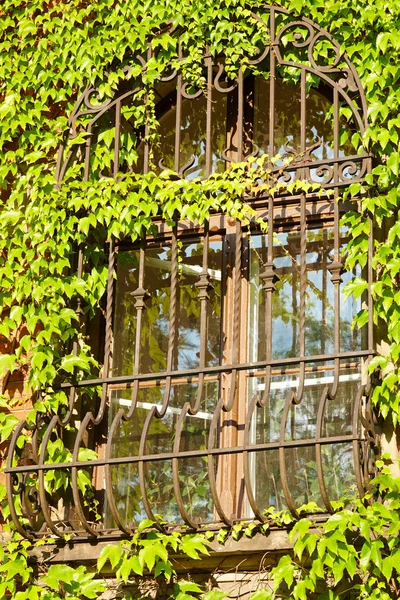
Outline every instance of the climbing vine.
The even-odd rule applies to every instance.
[[[141,101],[132,110],[137,126],[147,126],[148,139],[157,145],[154,84],[173,64],[193,86],[204,86],[201,60],[205,49],[212,55],[225,54],[227,74],[233,77],[241,68],[250,68],[249,57],[255,56],[261,33],[259,22],[250,17],[252,9],[262,15],[262,8],[243,0],[146,2],[111,0],[3,0],[0,10],[0,164],[1,219],[0,238],[0,334],[1,338],[0,373],[3,377],[0,420],[0,442],[7,442],[16,423],[6,385],[17,372],[25,374],[33,403],[28,419],[33,422],[38,414],[61,414],[67,409],[67,396],[52,389],[56,380],[100,373],[101,368],[80,328],[81,310],[92,316],[101,309],[108,274],[104,247],[111,238],[136,240],[152,230],[154,217],[204,222],[211,211],[219,211],[244,221],[257,218],[242,196],[261,188],[271,194],[279,193],[279,184],[264,167],[265,158],[239,163],[223,174],[216,174],[203,181],[179,179],[172,171],[81,181],[77,165],[60,187],[55,180],[57,152],[69,129],[68,120],[81,91],[91,84],[99,89],[99,102],[111,97],[126,76],[142,80]],[[375,159],[371,175],[349,187],[350,196],[359,198],[359,211],[348,213],[342,223],[348,227],[347,267],[364,266],[372,225],[376,231],[373,264],[374,322],[382,337],[378,352],[367,368],[377,376],[372,400],[380,417],[396,426],[400,420],[400,226],[398,218],[400,187],[400,92],[399,88],[400,8],[394,2],[374,0],[289,0],[280,3],[294,15],[309,17],[332,34],[346,52],[360,76],[368,100],[369,127],[360,141]],[[285,597],[333,599],[346,598],[400,598],[399,523],[400,482],[386,465],[397,459],[385,455],[375,485],[384,502],[376,501],[376,490],[369,491],[369,503],[358,499],[343,500],[325,524],[315,524],[309,517],[294,523],[288,515],[269,515],[265,525],[222,531],[219,537],[267,534],[269,521],[290,527],[294,554],[284,556],[271,572],[271,586],[257,591],[254,600]],[[97,598],[107,586],[98,574],[107,563],[125,584],[135,575],[162,578],[170,587],[168,593],[178,600],[187,600],[204,593],[196,583],[178,577],[168,556],[180,552],[195,559],[207,553],[208,536],[159,532],[146,521],[130,541],[106,548],[99,558],[97,573],[66,565],[35,568],[28,559],[31,543],[16,536],[0,550],[0,595],[17,599]],[[357,297],[367,288],[366,280],[358,277],[347,289]],[[155,54],[144,65],[132,59],[147,52],[149,42]],[[214,589],[205,593],[204,600],[223,600],[223,592]],[[85,270],[78,274],[76,250],[82,249]],[[109,154],[98,152],[99,167],[109,167]],[[356,318],[357,325],[364,326],[368,316],[365,307]],[[179,60],[176,34],[179,29],[184,58]],[[50,489],[62,489],[66,481],[46,482]],[[9,513],[2,489],[3,517],[7,520]],[[71,144],[81,144],[86,140],[82,133]]]

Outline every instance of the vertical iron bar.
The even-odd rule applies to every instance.
[[[301,70],[301,106],[300,125],[301,147],[302,159],[306,150],[306,71],[304,67]]]
[[[143,174],[147,174],[149,167],[149,161],[150,145],[148,140],[149,130],[148,117],[146,116],[145,132],[144,155]],[[151,45],[149,42],[147,56],[148,62],[152,56],[152,50]],[[148,96],[146,93],[146,105],[148,100]]]
[[[340,242],[340,222],[339,199],[339,188],[335,185],[334,192],[334,246],[333,261],[328,268],[331,274],[331,280],[334,286],[334,351],[337,356],[340,352],[340,320],[341,298],[340,288],[342,268]],[[339,98],[337,89],[334,87],[334,158],[337,159],[339,155]],[[336,395],[339,383],[340,365],[340,361],[337,357],[334,362],[334,381],[330,393],[332,399]],[[335,161],[334,168],[334,180],[336,184],[338,180],[338,165]]]
[[[113,173],[115,179],[119,171],[120,144],[121,117],[121,101],[119,98],[116,103],[115,114],[115,126],[114,149],[114,154]]]
[[[170,302],[169,325],[169,331],[167,357],[167,362],[166,367],[168,372],[172,371],[176,339],[176,334],[178,330],[177,318],[177,295],[179,290],[178,285],[178,251],[177,228],[176,222],[172,231],[171,258],[171,291]],[[161,419],[165,414],[167,410],[170,398],[171,390],[171,376],[167,376],[162,406],[160,410],[154,406],[150,411],[143,429],[140,442],[139,457],[141,457],[145,454],[147,435],[153,418]],[[147,514],[150,519],[155,520],[148,497],[145,476],[145,467],[144,463],[141,459],[138,463],[139,480],[143,503]]]
[[[85,143],[85,152],[84,173],[84,181],[88,181],[89,177],[90,165],[90,155],[92,139],[93,132],[92,134],[91,123],[88,128],[87,135]]]
[[[238,121],[237,128],[238,132],[237,149],[237,159],[240,163],[243,159],[243,136],[244,114],[244,74],[241,68],[240,68],[237,80],[238,84],[237,88],[238,92]]]
[[[333,511],[326,488],[323,468],[322,451],[320,441],[322,434],[322,428],[326,401],[331,399],[328,386],[325,386],[320,401],[317,415],[316,430],[316,443],[315,447],[316,455],[316,461],[318,481],[323,501],[328,512],[332,512]]]
[[[275,155],[275,145],[274,141],[275,135],[275,92],[276,70],[276,58],[273,44],[275,43],[275,13],[273,8],[271,8],[270,15],[271,48],[270,53],[270,90],[269,88],[270,95],[269,118],[269,160]]]
[[[113,330],[112,329],[112,320],[114,297],[114,279],[115,257],[115,244],[113,238],[109,242],[109,254],[108,269],[107,292],[106,316],[105,331],[105,345],[104,354],[103,377],[104,381],[109,375],[111,354]],[[108,383],[102,383],[102,394],[101,401],[98,413],[95,418],[93,423],[97,425],[100,423],[104,415],[107,400],[108,388]]]
[[[109,508],[116,523],[120,530],[126,533],[131,532],[124,524],[120,518],[116,504],[112,487],[112,482],[111,465],[107,463],[111,456],[114,437],[122,421],[128,421],[132,419],[136,407],[139,389],[139,381],[134,379],[131,396],[131,405],[127,414],[122,408],[118,410],[109,429],[105,455],[106,464],[105,469],[106,492]],[[135,298],[136,318],[136,329],[134,359],[133,374],[138,375],[140,368],[141,332],[142,314],[145,307],[144,301],[146,294],[144,287],[144,274],[145,256],[144,241],[139,249],[139,262],[138,287],[133,294]]]
[[[238,220],[236,223],[235,244],[235,257],[234,282],[234,306],[233,319],[232,342],[232,363],[237,365],[239,357],[240,320],[241,300],[241,271],[242,249],[242,229],[241,224]],[[231,411],[234,405],[237,385],[237,370],[233,368],[231,375],[231,384],[229,400],[224,406],[224,410],[227,412]]]
[[[212,171],[212,158],[213,154],[212,141],[212,122],[213,100],[213,65],[211,56],[208,56],[206,60],[207,70],[207,93],[206,100],[207,104],[206,125],[206,162],[205,177],[208,178]]]
[[[300,313],[299,350],[299,355],[301,358],[305,357],[305,351],[306,309],[307,270],[307,233],[306,210],[306,195],[302,191],[300,199]],[[296,395],[298,403],[300,401],[303,393],[305,373],[305,361],[300,362],[299,387]]]
[[[200,369],[204,369],[206,365],[207,345],[207,323],[208,319],[207,310],[207,306],[209,298],[208,291],[210,287],[208,269],[209,245],[209,225],[207,221],[204,226],[203,250],[202,265],[202,271],[197,282],[195,284],[198,289],[200,305],[200,340],[199,363]],[[203,393],[204,372],[200,372],[199,377],[197,395],[195,406],[191,409],[190,414],[196,414],[200,407]]]
[[[181,73],[178,73],[177,82],[177,91],[176,114],[175,147],[174,169],[176,173],[179,173],[180,165],[180,155],[181,133],[181,123],[182,101],[182,77]],[[179,49],[179,59],[183,58],[182,57],[182,49],[180,44]]]

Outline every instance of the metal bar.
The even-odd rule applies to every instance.
[[[93,134],[91,130],[91,123],[88,128],[88,129],[85,142],[85,152],[84,173],[84,181],[88,181],[89,177],[90,165],[90,153],[91,149],[92,137]]]
[[[374,347],[374,328],[373,317],[374,313],[373,309],[372,286],[374,279],[374,275],[373,271],[372,262],[374,251],[373,226],[372,218],[368,217],[370,229],[368,247],[368,255],[367,274],[368,288],[367,292],[368,302],[368,348],[371,359],[375,352]]]
[[[232,340],[232,361],[237,364],[239,361],[240,325],[241,295],[241,273],[242,251],[242,230],[240,222],[236,221],[235,244],[235,257],[233,289],[233,317]],[[234,368],[231,372],[231,379],[230,392],[228,401],[224,403],[224,410],[227,412],[231,411],[234,405],[235,401],[237,385],[237,370]]]
[[[115,499],[113,489],[112,475],[109,461],[112,453],[112,448],[115,435],[122,422],[131,420],[133,416],[137,403],[139,388],[139,382],[136,380],[133,385],[131,397],[131,405],[127,415],[122,408],[118,410],[109,429],[107,442],[105,452],[105,477],[107,501],[113,517],[118,527],[126,533],[131,532],[120,519]],[[133,372],[136,376],[140,370],[141,330],[142,314],[145,307],[144,301],[146,294],[144,287],[144,276],[145,254],[144,246],[146,242],[142,242],[139,252],[139,262],[138,287],[133,294],[135,298],[136,318],[136,330],[134,360]]]
[[[76,387],[71,387],[69,395],[68,410],[65,415],[60,424],[64,427],[71,421],[73,414],[73,410],[76,399]],[[84,258],[82,249],[80,247],[78,253],[77,276],[80,280],[83,275]],[[83,313],[82,304],[82,300],[80,296],[78,296],[76,310],[79,320],[81,320]],[[76,356],[79,348],[78,341],[74,339],[72,347],[72,354]]]
[[[237,159],[240,163],[243,159],[243,136],[244,114],[244,74],[241,68],[239,71],[237,80],[238,84],[237,88],[238,96],[238,107],[237,136]]]
[[[110,359],[112,344],[113,333],[112,326],[112,321],[114,297],[114,281],[115,259],[115,248],[114,241],[112,238],[109,242],[109,256],[108,269],[107,292],[106,317],[105,330],[105,340],[104,359],[102,383],[102,395],[99,410],[93,421],[94,426],[95,425],[99,424],[103,418],[107,402],[108,386],[108,380],[110,365]]]
[[[184,522],[193,529],[196,529],[196,522],[190,516],[184,505],[184,504],[181,492],[181,484],[179,476],[179,461],[182,457],[179,451],[182,431],[184,422],[187,415],[190,410],[190,403],[186,402],[180,414],[176,424],[173,451],[172,464],[173,484],[175,496],[180,514]],[[201,397],[201,391],[200,393],[200,399]]]
[[[333,511],[326,488],[323,468],[322,451],[320,440],[321,440],[321,436],[324,413],[326,401],[331,399],[329,396],[329,391],[328,386],[325,386],[319,404],[316,427],[316,443],[315,447],[316,455],[316,461],[318,480],[322,498],[328,512],[333,512]]]
[[[181,133],[181,123],[182,101],[182,76],[179,72],[177,79],[177,90],[176,113],[175,146],[174,168],[175,172],[179,174],[180,164],[180,155]],[[178,53],[179,59],[182,59],[182,49],[180,44]]]
[[[211,174],[212,168],[212,157],[213,153],[212,142],[212,123],[213,101],[213,65],[211,56],[206,58],[207,74],[207,91],[206,100],[207,104],[206,125],[206,160],[205,177],[207,178]]]
[[[85,531],[94,537],[98,537],[99,532],[90,525],[86,518],[82,504],[82,499],[78,482],[78,468],[79,462],[78,460],[81,443],[83,436],[86,431],[89,424],[93,423],[93,416],[91,412],[87,412],[80,427],[75,441],[72,458],[71,467],[72,490],[74,503],[74,508],[78,516]]]
[[[264,368],[270,365],[276,367],[288,365],[317,362],[331,361],[337,358],[343,360],[347,358],[355,359],[363,357],[367,357],[371,355],[371,350],[362,350],[354,352],[350,351],[337,354],[311,355],[299,357],[290,357],[282,359],[274,359],[268,362],[262,361],[247,363],[239,363],[228,365],[223,365],[209,366],[202,369],[201,368],[159,372],[134,375],[123,375],[115,377],[99,378],[88,380],[83,380],[72,383],[63,383],[57,389],[64,389],[72,387],[90,387],[100,385],[105,382],[110,384],[115,383],[130,383],[136,381],[160,381],[164,380],[168,377],[173,378],[180,378],[193,376],[197,376],[201,373],[209,374],[227,372],[248,370],[251,371]]]
[[[200,305],[200,340],[199,361],[199,365],[202,369],[206,367],[207,339],[207,323],[208,319],[207,310],[207,306],[209,298],[208,291],[210,287],[208,269],[209,241],[209,226],[207,221],[204,226],[203,250],[202,265],[202,271],[197,282],[195,284],[198,289]],[[195,405],[189,414],[196,414],[200,407],[203,393],[204,377],[204,371],[199,376],[198,386]]]
[[[334,247],[333,262],[329,267],[331,274],[331,280],[334,286],[334,348],[335,354],[340,354],[340,322],[341,300],[341,292],[340,288],[342,267],[340,247],[340,225],[339,202],[339,189],[336,185],[334,189]],[[339,109],[339,98],[338,91],[335,87],[334,92],[334,158],[339,158],[339,126],[340,122]],[[338,358],[335,358],[335,379],[330,392],[330,396],[334,398],[337,392],[339,383],[339,378],[340,362]],[[338,183],[338,164],[334,163],[334,181]]]
[[[290,487],[288,483],[286,463],[286,457],[285,448],[287,448],[287,442],[285,441],[286,429],[288,417],[291,407],[297,403],[296,393],[290,392],[287,396],[282,416],[280,431],[280,437],[278,446],[279,462],[280,472],[282,487],[286,503],[289,509],[295,518],[300,518],[296,509],[295,504],[290,491]],[[299,440],[291,440],[295,442],[294,446],[298,447]],[[315,439],[313,444],[315,444]]]
[[[299,271],[300,287],[300,313],[299,350],[300,358],[305,357],[306,343],[305,344],[306,321],[306,305],[307,279],[307,232],[306,209],[306,201],[305,194],[302,194],[300,201],[300,267]],[[305,360],[300,363],[300,381],[296,396],[296,402],[300,401],[302,396],[304,384],[305,372]]]
[[[74,462],[7,467],[4,473],[11,474],[30,472],[37,472],[45,470],[52,470],[69,469],[74,467],[83,468],[98,466],[135,463],[141,462],[156,462],[168,460],[175,458],[183,459],[196,457],[225,455],[242,453],[244,450],[248,452],[255,452],[295,447],[311,447],[316,445],[317,443],[322,445],[360,441],[364,439],[360,433],[355,436],[351,434],[345,435],[319,438],[317,442],[315,438],[288,440],[284,440],[281,442],[270,442],[259,444],[220,448],[213,448],[179,452],[179,454],[172,453],[142,455],[127,457],[115,457],[108,460],[102,459],[97,459],[90,461],[78,461]]]
[[[275,93],[276,71],[276,61],[275,50],[273,46],[271,46],[270,55],[270,75],[269,79],[270,87],[269,91],[270,95],[269,118],[269,147],[268,151],[270,160],[275,154],[275,140],[274,142],[275,134]],[[275,39],[275,12],[273,8],[270,9],[270,29],[271,43],[274,43]]]
[[[40,508],[46,523],[51,532],[56,535],[62,535],[53,522],[51,514],[51,510],[48,499],[48,496],[45,489],[45,469],[38,470],[39,488]],[[45,433],[41,445],[41,449],[39,457],[39,466],[44,465],[45,459],[47,452],[47,447],[51,436],[57,424],[59,424],[60,420],[58,416],[54,415],[51,420]]]
[[[113,174],[115,179],[119,171],[120,144],[121,120],[121,100],[117,100],[115,107],[115,126],[114,149]]]
[[[149,165],[150,145],[148,140],[149,130],[148,120],[146,117],[145,132],[144,152],[143,169],[143,174],[147,174],[149,169]],[[148,51],[147,55],[148,61],[152,58],[152,48],[150,42],[148,46]],[[148,101],[148,96],[146,94],[146,105]]]

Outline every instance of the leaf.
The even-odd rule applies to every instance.
[[[112,568],[114,569],[119,562],[123,556],[123,553],[119,545],[109,544],[103,548],[97,561],[97,570],[100,571],[108,560],[109,560]]]
[[[368,282],[360,278],[355,278],[344,287],[343,291],[345,300],[346,300],[352,295],[356,299],[360,297],[368,288]]]
[[[201,558],[200,554],[207,554],[208,556],[209,552],[205,544],[208,543],[204,536],[198,535],[187,535],[182,538],[181,543],[181,548],[182,552],[191,558],[195,559],[199,559]]]
[[[260,589],[251,594],[248,600],[273,600],[273,596],[272,596],[271,592],[266,589]],[[215,600],[219,600],[217,597]],[[212,600],[214,599],[209,599]]]
[[[69,373],[73,373],[75,368],[81,368],[86,370],[89,363],[87,359],[80,358],[80,357],[70,355],[63,358],[61,364],[60,368]]]
[[[0,413],[0,441],[3,442],[9,438],[13,431],[15,427],[19,422],[19,420],[14,414],[8,414]]]
[[[150,572],[153,570],[155,562],[156,555],[156,551],[154,547],[155,546],[150,545],[145,547],[140,550],[139,555],[139,559],[147,568]]]
[[[92,599],[98,598],[100,594],[106,590],[107,586],[105,581],[98,580],[94,580],[83,583],[80,585],[79,594],[87,598]]]
[[[137,529],[138,533],[141,533],[145,529],[154,527],[155,522],[149,519],[143,519],[139,524]]]
[[[273,569],[271,573],[274,579],[274,589],[277,590],[282,580],[284,580],[289,587],[292,585],[294,578],[295,565],[294,565],[290,556],[285,554],[279,561],[278,565]]]
[[[13,372],[15,367],[16,360],[16,356],[13,354],[1,354],[0,357],[0,376],[6,371],[8,371]]]
[[[69,584],[73,579],[75,571],[73,568],[68,565],[59,563],[61,564],[50,566],[48,570],[47,575],[42,578],[46,585],[57,591],[61,582]]]
[[[387,165],[389,169],[393,172],[395,176],[398,176],[399,172],[399,153],[395,152],[392,152],[389,156],[387,160]]]
[[[183,580],[179,580],[176,584],[180,591],[185,592],[191,592],[200,593],[203,591],[201,587],[197,584],[191,581]]]
[[[202,600],[224,600],[224,598],[227,598],[229,594],[222,591],[218,589],[212,589],[212,590],[202,594]],[[253,598],[253,594],[250,599],[253,600],[271,600],[268,598]]]
[[[369,565],[371,558],[371,546],[370,542],[365,542],[362,547],[360,555],[360,566],[362,569],[364,573],[365,573]]]

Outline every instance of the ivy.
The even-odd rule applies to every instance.
[[[54,178],[58,147],[69,129],[68,120],[81,91],[92,84],[99,87],[99,102],[111,97],[128,72],[143,83],[142,102],[131,110],[137,126],[147,124],[151,142],[158,143],[153,86],[171,62],[193,86],[204,86],[201,59],[205,46],[212,55],[225,54],[227,73],[232,77],[242,68],[249,68],[249,58],[255,54],[261,33],[260,23],[252,17],[252,9],[263,17],[263,9],[243,0],[161,1],[79,0],[3,0],[0,12],[0,156],[1,227],[0,232],[0,337],[5,350],[0,357],[0,374],[6,379],[16,371],[27,372],[34,405],[28,419],[66,411],[67,397],[52,390],[55,379],[78,379],[101,370],[80,327],[81,304],[90,316],[100,310],[107,281],[105,246],[110,239],[137,239],[151,231],[155,215],[170,221],[177,217],[202,223],[213,209],[245,221],[256,218],[250,206],[243,203],[243,194],[262,187],[274,196],[280,185],[267,174],[262,161],[249,161],[204,181],[180,179],[171,171],[81,182],[74,169],[60,188]],[[350,212],[342,219],[349,232],[346,261],[349,270],[358,266],[362,274],[347,286],[347,293],[360,297],[368,285],[363,274],[372,229],[374,233],[374,322],[385,343],[385,351],[370,362],[368,369],[380,377],[371,397],[380,415],[398,426],[400,419],[400,228],[398,217],[400,190],[400,92],[399,88],[400,6],[385,0],[285,0],[279,3],[296,15],[308,17],[329,31],[346,51],[360,77],[367,96],[369,126],[361,143],[375,156],[372,172],[363,183],[349,187],[349,197],[361,196],[359,212]],[[276,597],[339,599],[351,592],[355,598],[400,598],[399,494],[400,482],[383,463],[375,484],[386,502],[377,502],[371,492],[368,504],[357,499],[337,503],[335,514],[322,525],[306,517],[294,523],[289,514],[266,514],[266,523],[240,525],[217,532],[218,542],[268,533],[272,525],[289,526],[294,547],[293,556],[285,555],[270,573],[273,586],[253,593],[252,600],[269,600]],[[138,575],[165,579],[171,597],[181,600],[201,597],[205,600],[223,600],[224,594],[217,590],[202,591],[195,582],[179,579],[169,556],[178,552],[197,560],[208,552],[208,536],[184,534],[161,534],[146,521],[129,541],[105,549],[99,559],[97,573],[66,565],[51,565],[37,576],[28,557],[30,543],[17,539],[0,548],[0,596],[24,599],[95,598],[106,588],[98,573],[108,564],[123,584]],[[16,422],[8,395],[1,396],[0,442],[8,439]],[[108,130],[103,140],[107,151],[95,150],[99,167],[109,166],[112,130]],[[59,472],[45,483],[49,491],[63,491],[70,483]],[[50,459],[55,462],[71,459],[62,444],[49,444]],[[144,67],[134,58],[145,53],[150,42],[154,55]],[[173,31],[180,31],[184,60],[178,60],[178,45]],[[76,254],[82,249],[85,268],[78,276]],[[363,326],[369,316],[364,308],[356,317],[357,326]],[[90,488],[82,470],[81,492]],[[80,145],[85,139],[79,134],[71,143]],[[9,510],[5,501],[2,516],[7,519]],[[64,350],[75,342],[75,351]]]

